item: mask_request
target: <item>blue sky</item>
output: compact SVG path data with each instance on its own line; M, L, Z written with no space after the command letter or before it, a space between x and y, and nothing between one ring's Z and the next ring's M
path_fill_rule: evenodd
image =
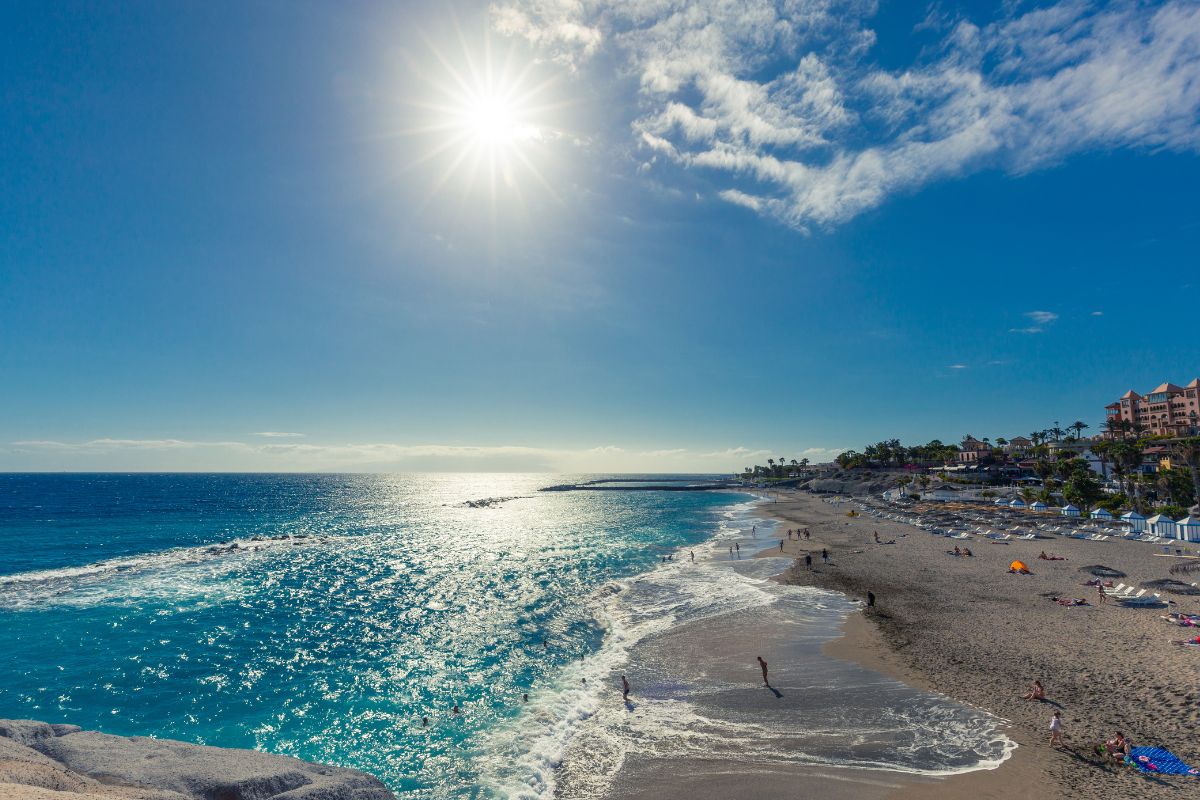
M506 0L482 4L130 3L117 12L88 4L5 3L0 21L0 469L400 469L733 470L770 456L821 458L873 440L1012 436L1079 418L1098 429L1105 404L1125 391L1196 378L1200 159L1200 8L1194 3L915 3L821 0L592 3L588 0ZM480 101L496 114L477 122Z

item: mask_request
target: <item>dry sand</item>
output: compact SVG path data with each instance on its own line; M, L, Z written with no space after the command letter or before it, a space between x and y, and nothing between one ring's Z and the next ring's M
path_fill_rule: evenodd
M1171 644L1191 632L1160 620L1166 610L1096 605L1096 589L1080 585L1091 577L1079 568L1100 563L1126 572L1126 584L1165 578L1175 559L1154 556L1161 549L1151 544L1116 540L1101 542L1060 538L993 544L984 540L970 541L974 558L957 558L944 552L958 543L908 525L867 516L847 518L848 506L836 507L809 493L785 493L762 509L782 520L782 528L809 527L812 540L785 543L784 554L799 558L811 550L815 564L810 572L800 561L781 579L840 590L862 599L869 589L877 595L877 609L848 619L845 637L830 643L825 651L987 710L1011 722L1008 734L1022 746L1001 768L898 789L893 798L986 798L1033 797L1178 798L1200 796L1200 785L1194 779L1145 777L1127 768L1105 766L1090 756L1091 745L1122 729L1135 745L1166 746L1190 764L1200 763L1200 742L1197 738L1200 652ZM1061 705L1067 748L1054 750L1047 744L1049 717ZM1034 678L1042 680L1052 704L1020 700ZM1091 606L1070 609L1048 600L1049 595L1086 597ZM1200 598L1163 595L1178 602L1170 609L1200 613ZM1015 558L1029 563L1034 575L1009 574L1006 566ZM1043 550L1067 557L1066 561L1041 561L1036 557ZM831 550L832 565L821 565L821 547ZM885 540L896 538L895 545L874 545L875 530ZM761 555L779 555L778 546Z

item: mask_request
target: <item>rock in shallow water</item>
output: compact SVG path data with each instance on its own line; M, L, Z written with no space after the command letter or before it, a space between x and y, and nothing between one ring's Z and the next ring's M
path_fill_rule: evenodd
M60 800L79 800L95 798L138 798L142 800L394 800L394 796L379 780L363 772L249 750L226 749L143 737L123 737L87 731L72 725L54 725L28 720L0 720L0 798L44 799L51 789Z

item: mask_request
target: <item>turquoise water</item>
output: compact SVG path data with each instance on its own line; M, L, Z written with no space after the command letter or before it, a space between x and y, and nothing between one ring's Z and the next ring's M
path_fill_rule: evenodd
M90 475L0 475L0 716L62 721L121 735L153 735L234 747L252 747L365 769L411 797L487 797L498 784L545 788L539 764L496 763L483 748L489 736L527 714L577 703L563 684L564 669L598 653L606 635L601 606L606 585L659 565L664 554L700 543L714 533L718 512L744 497L709 493L601 492L538 493L537 488L583 476L489 475L368 476ZM512 497L491 507L467 508L465 501ZM552 723L545 732L550 746L566 732Z
M800 765L944 774L995 765L1012 749L987 715L820 654L854 604L839 594L774 582L787 561L749 556L778 542L773 526L749 495L701 492L611 491L538 492L540 488L599 476L491 475L0 475L0 717L28 717L126 735L150 735L231 747L251 747L365 770L379 776L405 800L601 798L626 760L724 757L773 769ZM784 698L764 695L753 655L766 649ZM620 674L629 674L637 700L625 707L618 691Z

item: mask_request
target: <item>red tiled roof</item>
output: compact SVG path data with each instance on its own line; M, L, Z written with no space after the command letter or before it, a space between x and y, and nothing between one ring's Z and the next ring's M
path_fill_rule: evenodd
M1120 399L1129 399L1133 398L1140 399L1141 396L1131 389L1122 395Z
M1185 388L1190 389L1200 388L1200 378L1195 378L1187 384Z
M1178 392L1183 390L1182 388L1172 383L1167 382L1162 384L1153 390L1151 394L1163 393L1166 392Z

